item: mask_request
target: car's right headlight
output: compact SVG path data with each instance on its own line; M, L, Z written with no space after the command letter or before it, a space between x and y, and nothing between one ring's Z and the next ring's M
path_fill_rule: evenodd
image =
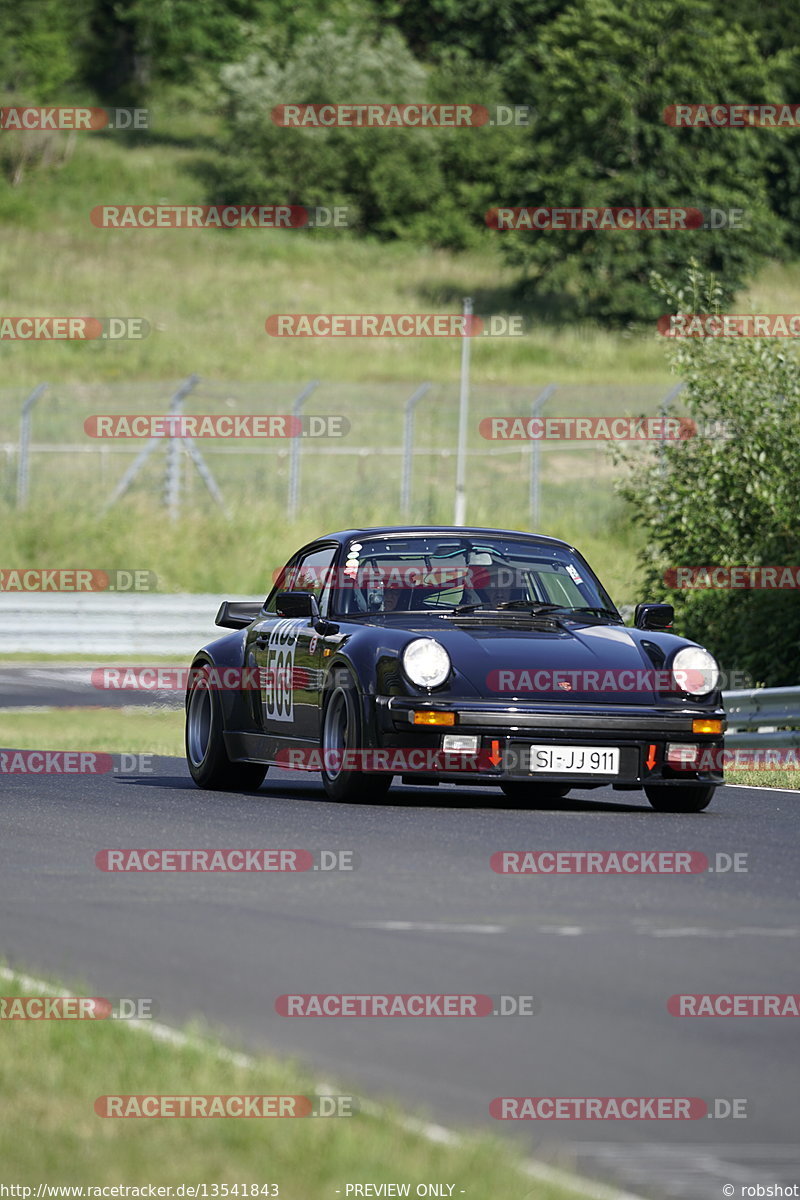
M409 680L418 687L435 688L444 683L452 670L451 658L445 648L433 638L418 638L408 644L402 652L401 661L403 669Z
M671 673L677 685L682 691L695 696L705 695L715 690L719 682L720 674L717 662L707 650L698 646L688 646L678 651L671 664Z

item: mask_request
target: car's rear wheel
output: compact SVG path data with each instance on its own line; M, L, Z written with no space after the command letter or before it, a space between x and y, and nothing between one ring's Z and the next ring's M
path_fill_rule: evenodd
M321 772L323 785L328 796L333 800L347 802L380 802L389 790L392 780L392 775L366 773L351 768L347 763L347 754L362 750L362 728L356 690L349 678L336 683L328 695L323 714L321 744L323 764Z
M715 790L714 786L680 786L672 787L654 784L644 788L649 802L654 809L661 812L676 813L692 813L702 811L709 805Z
M211 671L205 666L193 674L187 706L185 736L186 756L192 778L200 788L227 791L252 791L258 788L266 775L267 767L261 764L233 762L228 758L224 743L222 714L219 696L211 686Z
M503 793L510 799L520 803L526 803L534 807L561 799L567 795L570 790L569 785L564 785L549 783L530 782L526 780L509 780L499 783Z

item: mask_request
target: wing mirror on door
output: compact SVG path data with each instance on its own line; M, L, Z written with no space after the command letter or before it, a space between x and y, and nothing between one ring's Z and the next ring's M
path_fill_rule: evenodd
M659 631L668 631L672 629L674 618L674 608L671 604L655 603L641 603L636 606L634 617L634 625L636 629Z
M303 591L288 591L278 593L276 601L276 612L278 616L293 618L301 618L306 617L315 622L319 620L320 616L318 604L316 598L312 593Z

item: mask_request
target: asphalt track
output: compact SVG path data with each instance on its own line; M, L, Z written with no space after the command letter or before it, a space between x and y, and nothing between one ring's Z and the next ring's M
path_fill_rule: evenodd
M92 677L93 667L87 664L66 664L54 666L41 664L0 664L0 711L4 708L156 706L166 708L181 708L184 703L184 690L132 689L109 689L93 686ZM168 671L181 669L166 667Z
M328 803L316 777L271 771L258 795L208 794L195 789L179 759L156 759L152 775L60 776L0 775L0 950L10 964L33 973L85 980L93 994L154 997L160 1021L178 1025L198 1013L234 1046L290 1053L360 1094L399 1099L406 1107L443 1123L510 1135L532 1154L654 1197L720 1198L724 1184L799 1184L797 1018L676 1018L667 1011L667 997L678 992L797 992L800 940L797 849L798 793L721 788L707 813L690 816L656 814L640 793L586 792L540 811L515 808L494 789L395 787L381 806ZM106 874L93 864L97 849L122 847L293 847L355 850L359 864L353 872L282 874ZM535 1016L473 1018L284 1018L275 1013L274 997L287 992L416 992L534 994L540 1007ZM690 850L747 854L747 872L680 876L500 876L488 867L492 852L509 849ZM686 1096L747 1099L746 1120L497 1122L487 1112L494 1096Z

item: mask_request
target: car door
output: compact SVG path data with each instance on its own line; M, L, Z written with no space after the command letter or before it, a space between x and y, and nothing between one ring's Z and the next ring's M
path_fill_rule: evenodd
M251 628L248 651L259 671L261 682L261 727L270 740L296 740L316 745L319 734L319 707L321 682L321 638L308 618L284 618L277 613L276 603L278 591L306 591L324 604L323 593L328 594L331 574L339 544L329 543L307 549L287 564L280 585L269 599L264 617Z

